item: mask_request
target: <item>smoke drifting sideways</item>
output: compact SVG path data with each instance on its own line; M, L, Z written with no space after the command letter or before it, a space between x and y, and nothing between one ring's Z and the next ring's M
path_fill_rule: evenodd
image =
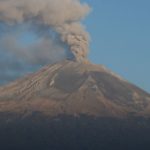
M83 61L87 59L89 48L89 42L90 38L84 27L81 22L90 11L90 7L85 3L83 3L79 0L0 0L0 53L3 57L0 61L0 77L1 81L6 82L24 74L28 70L29 72L33 70L41 65L58 61L67 58L68 56L76 61ZM25 45L20 42L20 35L27 31L35 34L38 38L32 43Z
M52 28L59 35L62 42L66 43L71 51L74 55L77 60L79 59L86 58L88 52L89 38L88 34L83 27L80 22L90 10L89 6L87 4L83 4L78 0L46 0L0 0L0 21L2 21L8 24L13 25L19 23L29 22L34 26L39 25L38 31L42 31L46 27Z

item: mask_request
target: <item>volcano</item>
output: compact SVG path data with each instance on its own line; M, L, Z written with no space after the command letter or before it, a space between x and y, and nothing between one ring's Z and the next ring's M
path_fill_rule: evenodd
M7 150L11 149L18 150L60 150L89 150L112 149L141 149L150 147L150 135L148 134L150 130L150 94L135 86L101 65L96 65L87 61L83 62L78 62L68 60L46 66L39 71L0 88L0 144L2 150Z

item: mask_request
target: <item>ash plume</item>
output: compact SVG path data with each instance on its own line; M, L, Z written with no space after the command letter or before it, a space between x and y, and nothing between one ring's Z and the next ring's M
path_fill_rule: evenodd
M86 58L88 53L89 41L89 36L84 27L81 23L81 20L87 15L90 10L90 7L85 3L81 3L80 0L0 0L0 21L3 22L7 23L9 25L22 24L28 22L34 27L36 28L37 32L41 33L46 30L44 29L50 28L59 35L60 40L67 45L69 49L74 56L75 60L80 61Z

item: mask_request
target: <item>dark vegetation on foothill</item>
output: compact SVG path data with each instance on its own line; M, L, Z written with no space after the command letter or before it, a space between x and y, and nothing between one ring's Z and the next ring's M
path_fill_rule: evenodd
M50 119L50 118L43 116L37 112L26 118L20 120L20 116L5 114L0 114L0 146L2 150L102 150L141 150L141 149L145 150L150 148L150 119L138 118L119 119L111 118L95 118L82 115L80 117L66 116L61 115ZM10 118L14 120L7 120L4 118Z

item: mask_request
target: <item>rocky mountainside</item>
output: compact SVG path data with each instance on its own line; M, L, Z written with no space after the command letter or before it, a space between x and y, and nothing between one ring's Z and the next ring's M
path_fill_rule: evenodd
M0 88L0 149L5 150L87 150L133 150L150 149L150 95L144 91L123 79L101 65L96 65L89 62L82 63L67 60L62 62L46 66L34 74L29 75L6 86Z
M144 115L150 115L150 95L137 87L129 83L109 70L104 67L105 66L97 65L88 62L84 63L69 61L65 61L55 64L46 66L36 73L30 75L6 86L0 88L0 112L7 112L18 113L26 116L35 113L39 112L46 115L55 116L62 114L72 115L74 116L84 114L91 116L96 116L121 117L125 117L129 115L139 116Z

